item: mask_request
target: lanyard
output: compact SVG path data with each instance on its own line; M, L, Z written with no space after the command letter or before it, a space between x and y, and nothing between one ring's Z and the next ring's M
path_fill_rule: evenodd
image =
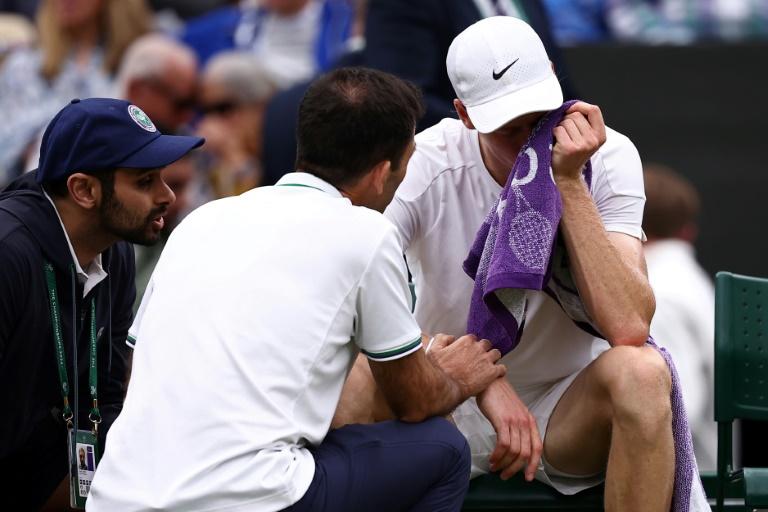
M69 384L67 372L61 323L61 312L59 304L54 271L53 266L47 261L44 266L45 270L49 299L59 377L64 407L62 412L62 416L68 428L72 428L73 413L69 401ZM89 332L90 344L89 371L89 388L93 405L89 413L89 419L93 424L93 431L96 432L101 421L97 397L97 346L96 323L96 310L95 297L92 297L90 303L90 317ZM73 343L78 343L76 338Z

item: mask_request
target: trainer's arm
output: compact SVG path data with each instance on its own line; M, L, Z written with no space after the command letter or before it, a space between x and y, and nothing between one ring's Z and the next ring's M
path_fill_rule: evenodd
M455 340L450 336L442 336L439 367L428 358L424 350L419 350L399 359L388 361L369 360L372 374L387 403L396 417L404 421L418 422L430 417L449 414L460 403L484 390L492 382L505 374L504 365L495 364L501 356L498 350L492 349L489 340L479 340L474 336L468 335Z
M442 346L439 366L426 358L422 343L421 331L411 313L405 263L395 226L381 218L384 232L379 244L360 279L356 301L355 342L368 358L372 374L386 401L396 416L407 421L420 421L432 415L445 414L466 398L484 389L497 377L504 374L503 366L494 364L500 357L498 350L490 350L491 346L487 340L479 342L475 336L466 336L454 341L451 336L441 336L436 343Z
M591 156L605 141L605 127L599 107L577 102L554 132L556 143L553 149L553 172L563 203L561 227L571 264L571 269L581 297L594 323L612 345L642 345L648 339L650 323L655 309L654 297L647 278L645 263L640 240L625 234L606 231L586 184L581 176L581 170Z

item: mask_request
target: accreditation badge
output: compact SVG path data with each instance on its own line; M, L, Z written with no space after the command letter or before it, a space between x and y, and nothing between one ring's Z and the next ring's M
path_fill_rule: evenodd
M69 456L70 496L70 507L78 509L84 509L88 493L94 477L99 458L97 437L91 430L77 430L71 429L68 436Z

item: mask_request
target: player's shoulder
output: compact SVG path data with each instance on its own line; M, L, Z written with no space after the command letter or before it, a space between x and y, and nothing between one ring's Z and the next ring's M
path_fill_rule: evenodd
M469 130L457 119L447 118L416 135L416 149L409 162L406 176L399 188L397 194L400 199L411 200L431 191L440 185L442 177L447 173L451 174L460 173L477 165L477 149L472 147L476 142L476 135Z
M444 166L451 160L460 156L464 151L457 153L455 149L463 150L468 144L470 138L468 129L458 119L446 118L436 124L424 130L416 135L416 153L427 159L437 167Z
M608 172L618 169L626 169L629 165L633 168L639 168L641 164L639 152L635 145L629 137L616 130L606 126L606 142L598 149L593 158L593 167L599 172L603 169Z
M635 146L631 139L626 135L606 125L606 141L601 149L610 148L630 147L634 148Z
M610 127L606 126L606 141L596 153L603 156L610 156L618 154L637 154L638 151L635 145L629 137L622 133Z

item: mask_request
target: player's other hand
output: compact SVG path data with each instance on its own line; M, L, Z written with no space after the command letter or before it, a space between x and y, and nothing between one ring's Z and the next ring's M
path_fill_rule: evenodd
M506 370L504 366L497 363L502 354L496 349L492 349L491 342L485 339L479 340L475 335L466 335L456 339L452 336L437 334L427 355L429 359L439 367L458 384L462 391L464 399L476 395L485 389L494 381L505 374Z
M602 145L606 139L606 129L601 111L598 106L582 102L577 102L568 109L565 116L553 131L555 141L552 154L552 165L553 173L556 179L579 178L583 168L589 159Z
M535 419L510 385L506 378L497 380L476 398L481 411L491 423L497 435L496 447L490 457L490 467L493 472L500 471L500 478L504 481L523 469L526 481L533 481L541 456L543 447Z

